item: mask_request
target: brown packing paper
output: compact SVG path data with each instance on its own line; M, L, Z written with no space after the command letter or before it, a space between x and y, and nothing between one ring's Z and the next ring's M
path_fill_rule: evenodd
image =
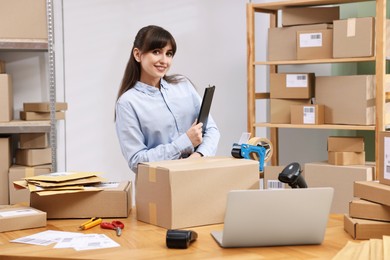
M99 175L101 173L95 172L55 172L57 173L52 173L44 175L35 176L33 177L25 178L27 181L32 180L42 181L55 182L60 182L74 180L88 177L95 176Z

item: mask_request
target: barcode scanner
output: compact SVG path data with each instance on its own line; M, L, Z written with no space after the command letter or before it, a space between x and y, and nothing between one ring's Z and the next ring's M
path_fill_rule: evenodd
M286 166L278 176L278 180L284 183L286 183L292 188L306 188L308 187L306 183L306 182L301 174L302 171L300 166L298 162L293 162Z
M169 229L168 231L167 229L166 240L166 244L168 248L184 249L188 248L190 244L196 240L198 236L196 232L195 231L185 230L175 230Z

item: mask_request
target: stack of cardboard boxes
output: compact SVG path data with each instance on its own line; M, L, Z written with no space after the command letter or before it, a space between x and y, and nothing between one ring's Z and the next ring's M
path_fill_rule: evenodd
M23 111L20 111L20 118L23 120L31 121L44 120L50 120L50 107L50 103L46 102L36 102L34 103L24 103L23 106ZM63 112L67 110L67 103L63 102L58 102L54 104L55 112L55 119L58 120L64 120L65 118L65 112Z

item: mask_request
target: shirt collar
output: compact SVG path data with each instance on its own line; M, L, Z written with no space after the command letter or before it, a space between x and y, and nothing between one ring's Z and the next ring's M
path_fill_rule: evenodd
M137 90L149 95L154 95L160 92L160 90L159 89L155 87L144 83L139 81L138 80L134 87ZM166 80L162 79L161 79L160 83L160 87L165 89L166 91L169 87L169 85Z

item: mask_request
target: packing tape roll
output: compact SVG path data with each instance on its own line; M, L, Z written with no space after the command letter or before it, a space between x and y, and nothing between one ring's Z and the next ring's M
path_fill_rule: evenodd
M266 150L265 155L264 162L268 162L271 158L273 153L273 147L271 141L266 138L252 137L248 142L248 144L252 145L261 146L265 148ZM250 155L251 159L259 161L258 155L255 153L251 153Z

